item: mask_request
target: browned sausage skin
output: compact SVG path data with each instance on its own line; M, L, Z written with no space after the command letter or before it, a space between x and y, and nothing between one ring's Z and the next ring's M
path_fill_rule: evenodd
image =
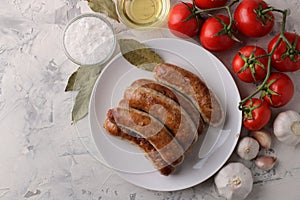
M163 124L153 117L148 114L138 110L131 108L126 108L119 107L108 110L109 114L113 116L113 118L116 123L118 127L126 129L135 133L140 137L145 138L160 154L163 159L169 164L179 163L183 160L183 156L184 152L180 145L172 135L164 126Z
M138 79L131 84L131 86L136 87L143 87L152 89L170 98L180 105L189 115L193 121L196 127L198 127L198 134L202 133L205 127L205 125L196 107L184 96L180 93L164 85L158 83L158 82L148 79Z
M140 87L128 87L124 93L124 99L128 101L128 106L134 108L141 110L150 114L162 122L172 133L178 141L182 146L185 152L197 140L198 136L197 130L193 122L187 113L175 102L171 99L154 90L148 88Z
M107 118L104 123L104 127L107 131L108 133L112 135L128 141L136 145L142 150L146 153L146 157L153 163L154 167L158 169L161 174L167 176L172 173L175 169L175 167L166 163L163 159L159 153L145 138L139 137L134 137L130 131L126 129L122 129L116 125L116 124L113 117L111 112L109 111L107 114Z
M184 69L174 65L166 63L162 63L157 65L154 69L154 75L157 80L162 83L168 86L173 88L188 97L193 103L199 111L205 122L215 127L220 125L224 120L224 113L219 101L213 93L200 78L196 75Z
M139 146L144 151L146 156L163 175L169 175L176 169L174 168L183 161L185 153L198 138L198 133L203 132L205 122L213 126L218 126L224 122L224 113L219 101L215 95L198 76L186 70L171 64L163 63L156 66L154 70L154 75L157 81L142 79L133 82L131 86L126 89L124 93L124 98L119 102L119 106L108 111L106 120L103 125L109 134L119 137Z

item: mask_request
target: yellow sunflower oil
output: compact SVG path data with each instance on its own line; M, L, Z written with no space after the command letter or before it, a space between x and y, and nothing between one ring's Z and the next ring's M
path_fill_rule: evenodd
M118 4L117 5L119 14L123 22L128 26L132 28L138 28L158 26L164 21L168 13L170 5L169 0L118 0Z

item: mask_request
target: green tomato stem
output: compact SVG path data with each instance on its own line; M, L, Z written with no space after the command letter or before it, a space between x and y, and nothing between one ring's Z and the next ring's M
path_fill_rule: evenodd
M280 37L281 37L288 47L289 48L293 48L292 45L287 39L284 34L286 27L286 22L288 10L284 9L286 10L282 10L274 8L273 7L273 11L275 11L281 13L283 16L282 24L280 33Z
M227 5L226 10L227 11L230 21L230 22L228 26L229 31L230 30L232 26L233 22L232 15L230 9L229 5L228 7Z
M266 55L255 56L256 59L265 58L265 57L269 57L269 54L264 54Z

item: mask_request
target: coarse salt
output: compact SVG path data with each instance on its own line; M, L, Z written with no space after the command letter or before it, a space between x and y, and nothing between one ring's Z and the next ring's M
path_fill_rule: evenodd
M67 27L65 31L64 38L64 43L65 49L73 61L79 64L86 65L91 65L100 63L108 58L112 53L114 49L115 45L115 40L114 33L111 27L105 22L101 19L97 17L93 16L83 16L85 17L80 17L72 22Z

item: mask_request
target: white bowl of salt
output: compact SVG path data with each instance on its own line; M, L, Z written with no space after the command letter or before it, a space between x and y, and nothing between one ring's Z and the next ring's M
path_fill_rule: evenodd
M105 18L100 15L96 14L92 14L83 14L76 17L69 22L64 31L63 38L63 44L65 53L70 60L77 64L82 66L86 66L99 65L105 63L113 54L116 47L116 39L113 28L109 22Z

